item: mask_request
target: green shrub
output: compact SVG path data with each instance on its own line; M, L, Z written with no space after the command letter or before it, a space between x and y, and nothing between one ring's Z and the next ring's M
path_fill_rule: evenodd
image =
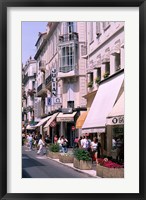
M107 71L107 72L104 73L103 77L106 78L111 74Z
M95 79L95 83L99 83L101 79L100 77L96 77Z
M59 144L52 144L49 146L49 150L52 152L59 152Z
M89 88L93 87L93 82L91 80L89 83L88 81L88 86Z
M90 161L91 159L90 155L88 151L83 149L76 149L75 148L74 153L75 158L79 160Z

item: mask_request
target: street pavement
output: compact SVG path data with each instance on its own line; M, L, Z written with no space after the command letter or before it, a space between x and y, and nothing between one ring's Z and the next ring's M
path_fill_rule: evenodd
M76 168L73 167L73 163L67 163L65 164L60 162L59 159L53 159L49 158L45 155L37 155L37 153L36 149L30 151L28 147L24 146L22 148L22 178L100 178L96 176L95 165L94 163L93 165L93 169L91 170L80 170Z

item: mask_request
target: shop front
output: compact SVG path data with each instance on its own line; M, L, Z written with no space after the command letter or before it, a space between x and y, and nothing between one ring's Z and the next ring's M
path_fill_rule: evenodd
M109 114L106 120L107 121L106 123L108 131L108 142L107 147L108 151L108 155L113 157L115 160L117 157L117 146L116 144L117 140L121 139L123 143L123 151L122 153L124 158L124 92L123 92L117 101L112 110Z
M109 114L112 110L116 102L119 97L119 93L120 95L123 88L124 76L124 71L121 71L121 72L105 80L100 83L99 88L94 99L90 109L84 123L82 127L82 133L85 134L90 133L88 134L93 134L98 137L101 143L103 150L103 154L109 155L109 128L106 120Z
M72 127L75 127L75 116L77 112L67 113L62 113L62 112L58 114L56 120L58 124L59 122L60 126L60 130L59 134L60 136L63 135L67 138L68 142L68 146L71 147L73 147L74 140L75 136L76 132L75 134L76 130Z

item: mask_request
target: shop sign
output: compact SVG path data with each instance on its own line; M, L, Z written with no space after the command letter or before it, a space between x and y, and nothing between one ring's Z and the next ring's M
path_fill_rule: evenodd
M72 130L75 130L75 126L72 126Z
M56 125L56 121L52 121L50 125L51 127L55 127Z
M112 123L115 124L124 124L124 116L119 116L121 117L116 117L112 118Z
M59 118L58 116L57 121L58 122L73 122L74 120L74 118L72 117L61 117Z
M54 68L52 68L51 75L52 89L52 96L56 96L57 93L56 88L56 69Z

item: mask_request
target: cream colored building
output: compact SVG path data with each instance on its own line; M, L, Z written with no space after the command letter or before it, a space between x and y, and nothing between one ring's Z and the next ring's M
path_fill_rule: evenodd
M38 39L36 43L37 50L35 56L36 61L37 59L37 97L41 99L41 118L46 117L46 121L48 121L47 117L48 115L53 116L53 121L56 120L56 127L51 127L49 121L48 126L44 126L45 120L40 123L42 127L40 132L45 131L52 136L57 133L58 136L63 134L67 137L71 146L73 145L73 140L76 134L78 134L79 130L72 130L75 125L75 121L83 110L86 110L86 100L83 96L87 93L86 80L86 60L81 57L85 54L86 46L85 40L87 40L86 29L86 22L49 22L45 33L40 33Z
M124 90L124 69L125 65L124 38L124 22L87 22L87 55L83 56L87 63L87 84L88 90L86 95L84 96L87 100L87 104L88 114L83 124L82 129L82 134L87 133L93 135L91 136L97 135L101 140L105 154L111 155L112 142L112 138L116 135L115 130L120 131L119 134L124 135L124 119L123 112L117 116L113 116L118 119L114 119L116 123L109 123L108 116L113 117L110 114ZM124 105L124 101L122 97L122 102ZM121 118L123 120L118 120ZM112 121L113 119L109 119Z
M27 61L23 67L22 65L22 73L23 71L22 80L23 86L22 95L23 99L22 100L22 106L23 110L22 110L24 121L30 124L34 123L34 101L36 90L36 61L30 57Z

